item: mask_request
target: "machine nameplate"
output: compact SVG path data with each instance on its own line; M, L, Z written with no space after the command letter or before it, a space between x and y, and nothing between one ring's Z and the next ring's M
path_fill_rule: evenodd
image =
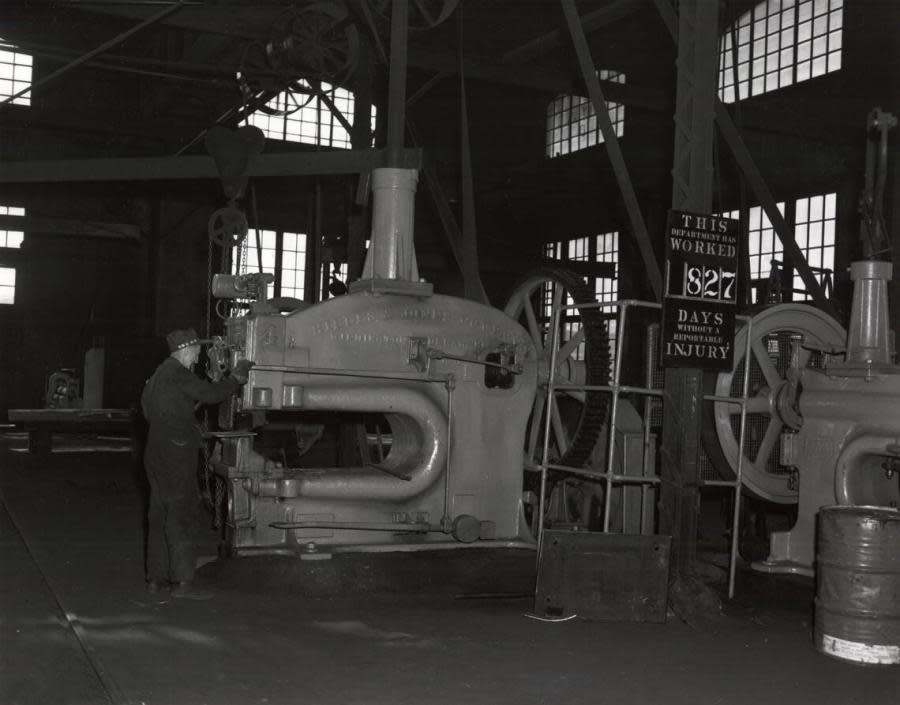
M327 339L334 342L364 344L380 347L387 347L406 346L409 342L409 336L394 336L382 334L342 332L329 335ZM461 352L485 349L485 341L477 339L465 339L429 336L423 338L427 346L437 348L447 352L452 351Z
M354 332L348 334L347 329L357 329L361 326L390 320L405 321L413 320L438 324L442 327L453 326L476 330L486 336L508 343L522 343L526 339L520 332L477 317L462 315L456 312L423 307L410 307L402 310L387 308L358 312L316 322L310 329L313 336L330 335L332 340L348 342L372 342L378 344L392 344L406 341L406 336L399 337L395 336ZM430 344L442 347L453 347L457 349L470 349L477 343L461 342L457 335L452 341L448 338L438 339L428 339Z

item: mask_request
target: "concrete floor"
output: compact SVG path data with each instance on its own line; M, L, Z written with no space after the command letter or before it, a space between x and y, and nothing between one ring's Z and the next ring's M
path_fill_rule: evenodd
M465 570L460 558L440 566L421 560L386 555L370 566L378 575L430 573L441 579L413 581L416 589L355 579L340 587L333 579L310 582L310 567L276 558L240 559L204 566L202 581L217 594L210 602L151 601L143 591L141 506L130 452L113 452L118 444L89 452L56 452L42 461L19 451L26 444L21 435L7 434L0 442L0 597L0 703L198 705L309 703L316 705L364 705L417 703L552 704L648 703L698 705L760 703L875 705L899 702L900 667L863 667L826 657L813 648L811 637L812 581L740 573L737 599L725 604L724 614L687 623L671 615L665 624L584 621L548 622L530 619L531 557L508 555L486 562L480 553ZM79 450L78 444L56 444L62 450ZM200 537L212 552L214 536ZM471 596L500 590L502 597ZM369 575L357 565L349 576Z

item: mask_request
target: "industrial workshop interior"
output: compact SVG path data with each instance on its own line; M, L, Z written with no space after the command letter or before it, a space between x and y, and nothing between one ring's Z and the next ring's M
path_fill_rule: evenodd
M900 695L900 153L900 1L870 0L5 0L0 9L0 702L8 705L481 704L887 705Z

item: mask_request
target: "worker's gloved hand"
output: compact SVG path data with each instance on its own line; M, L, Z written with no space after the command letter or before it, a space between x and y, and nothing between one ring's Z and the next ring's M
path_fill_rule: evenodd
M237 362L232 370L231 375L235 380L242 384L246 383L248 380L249 372L250 368L254 366L255 363L246 359L242 359Z

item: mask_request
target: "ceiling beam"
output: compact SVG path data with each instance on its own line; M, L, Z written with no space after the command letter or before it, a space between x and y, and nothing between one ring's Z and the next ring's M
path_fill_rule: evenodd
M197 156L62 160L6 161L0 171L0 183L40 183L173 180L190 179L219 179L219 173L211 156ZM249 160L248 173L249 177L280 177L345 174L366 172L388 164L383 150L354 150L329 152L301 152L257 155ZM421 150L406 149L402 152L399 167L415 169L421 168Z
M12 230L23 231L30 235L36 234L63 235L78 237L89 237L139 241L141 237L140 227L132 224L114 223L59 218L53 217L0 215L0 230Z
M469 56L463 60L463 69L467 78L539 90L551 94L579 94L585 90L581 81L577 80L575 74L547 67L528 65L501 64L492 59ZM645 88L632 84L601 81L604 92L610 100L632 107L638 107L656 111L671 110L671 99L665 91ZM455 76L459 71L459 58L454 54L437 50L409 47L409 66Z
M647 0L615 0L611 4L583 15L580 19L583 30L586 34L599 29L627 16L646 4ZM525 63L562 45L568 38L559 28L538 37L502 55L501 62L505 64Z

